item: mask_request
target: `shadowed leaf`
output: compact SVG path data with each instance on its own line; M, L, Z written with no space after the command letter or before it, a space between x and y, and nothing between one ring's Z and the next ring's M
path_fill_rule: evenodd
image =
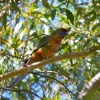
M5 30L6 28L7 18L7 14L5 13L3 16L3 23Z
M50 9L50 7L48 1L49 0L42 0L42 2L43 6L49 9Z
M54 20L56 13L56 9L55 9L51 11L51 15L53 21Z
M66 15L68 19L69 19L72 24L74 24L74 17L71 11L66 9Z

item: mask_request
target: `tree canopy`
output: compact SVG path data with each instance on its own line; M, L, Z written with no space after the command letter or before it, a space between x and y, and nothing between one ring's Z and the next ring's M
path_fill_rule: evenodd
M0 81L0 95L3 100L99 100L100 96L100 81L99 83L100 77L100 67L99 69L100 63L100 32L99 34L100 28L100 0L23 0L25 1L19 0L1 0L0 3ZM36 47L41 39L46 35L50 35L56 28L66 28L69 32L62 42L59 51L55 55L55 56L47 59L38 63L29 66L28 68L32 67L33 70L17 85L12 89L7 87L13 80L17 76L21 74L25 74L23 68L21 72L17 73L23 65L23 62L30 57L32 52ZM9 75L10 72L10 77Z

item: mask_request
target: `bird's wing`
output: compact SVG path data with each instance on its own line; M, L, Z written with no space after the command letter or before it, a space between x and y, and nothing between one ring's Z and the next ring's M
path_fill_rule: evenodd
M34 53L35 52L40 48L48 44L50 40L50 36L49 35L44 37L40 40L40 41L37 47L33 52Z

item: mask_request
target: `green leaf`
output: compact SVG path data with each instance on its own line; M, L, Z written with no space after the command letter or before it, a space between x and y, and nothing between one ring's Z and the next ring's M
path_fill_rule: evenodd
M81 7L78 7L76 15L76 18L77 20L79 15L80 17L85 11L85 9Z
M8 98L4 98L3 96L2 100L10 100ZM0 0L0 2L1 2L1 1Z
M84 21L85 25L88 25L95 20L96 16L95 15L93 16L90 18L90 17L86 19L85 18L85 23Z
M96 60L99 64L100 62L100 57L98 56L97 55Z
M66 1L64 0L57 0L60 2Z
M98 24L95 24L92 28L93 31L98 28L100 28L100 23L96 23Z
M91 12L85 12L84 16L83 17L83 18L87 18L92 15L94 15L94 10L89 11Z
M98 10L100 10L100 5L97 5L94 7Z
M68 19L69 19L72 24L74 24L74 17L71 11L66 9L66 15Z
M3 16L3 23L5 30L6 28L7 18L7 14L5 13Z
M20 12L20 10L14 2L13 0L12 1L11 5L16 11Z
M50 9L50 7L48 1L49 0L42 0L42 2L43 6L49 9Z
M55 9L51 11L51 16L52 20L54 20L56 13L56 9Z

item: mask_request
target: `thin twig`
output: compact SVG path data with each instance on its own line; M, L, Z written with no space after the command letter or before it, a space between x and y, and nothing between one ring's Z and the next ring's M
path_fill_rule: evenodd
M62 77L66 80L68 81L68 80L65 76L58 73L59 72L51 71L36 71L38 72L34 72L32 73L37 73L35 74L40 73L46 74L44 73L48 74L47 73L51 74L52 73L58 75Z
M0 55L5 56L9 56L13 58L16 58L21 59L21 57L13 55L6 53L2 52L4 53L0 53Z
M57 81L59 83L64 87L67 91L75 96L75 94L68 89L63 83L56 79L50 76L44 75L37 73L31 72L31 74L35 74L40 76L50 78Z
M40 96L33 92L26 90L14 90L7 88L0 88L0 90L6 90L16 92L18 93L23 92L30 93L36 96L42 100L44 100L44 99L40 97Z

